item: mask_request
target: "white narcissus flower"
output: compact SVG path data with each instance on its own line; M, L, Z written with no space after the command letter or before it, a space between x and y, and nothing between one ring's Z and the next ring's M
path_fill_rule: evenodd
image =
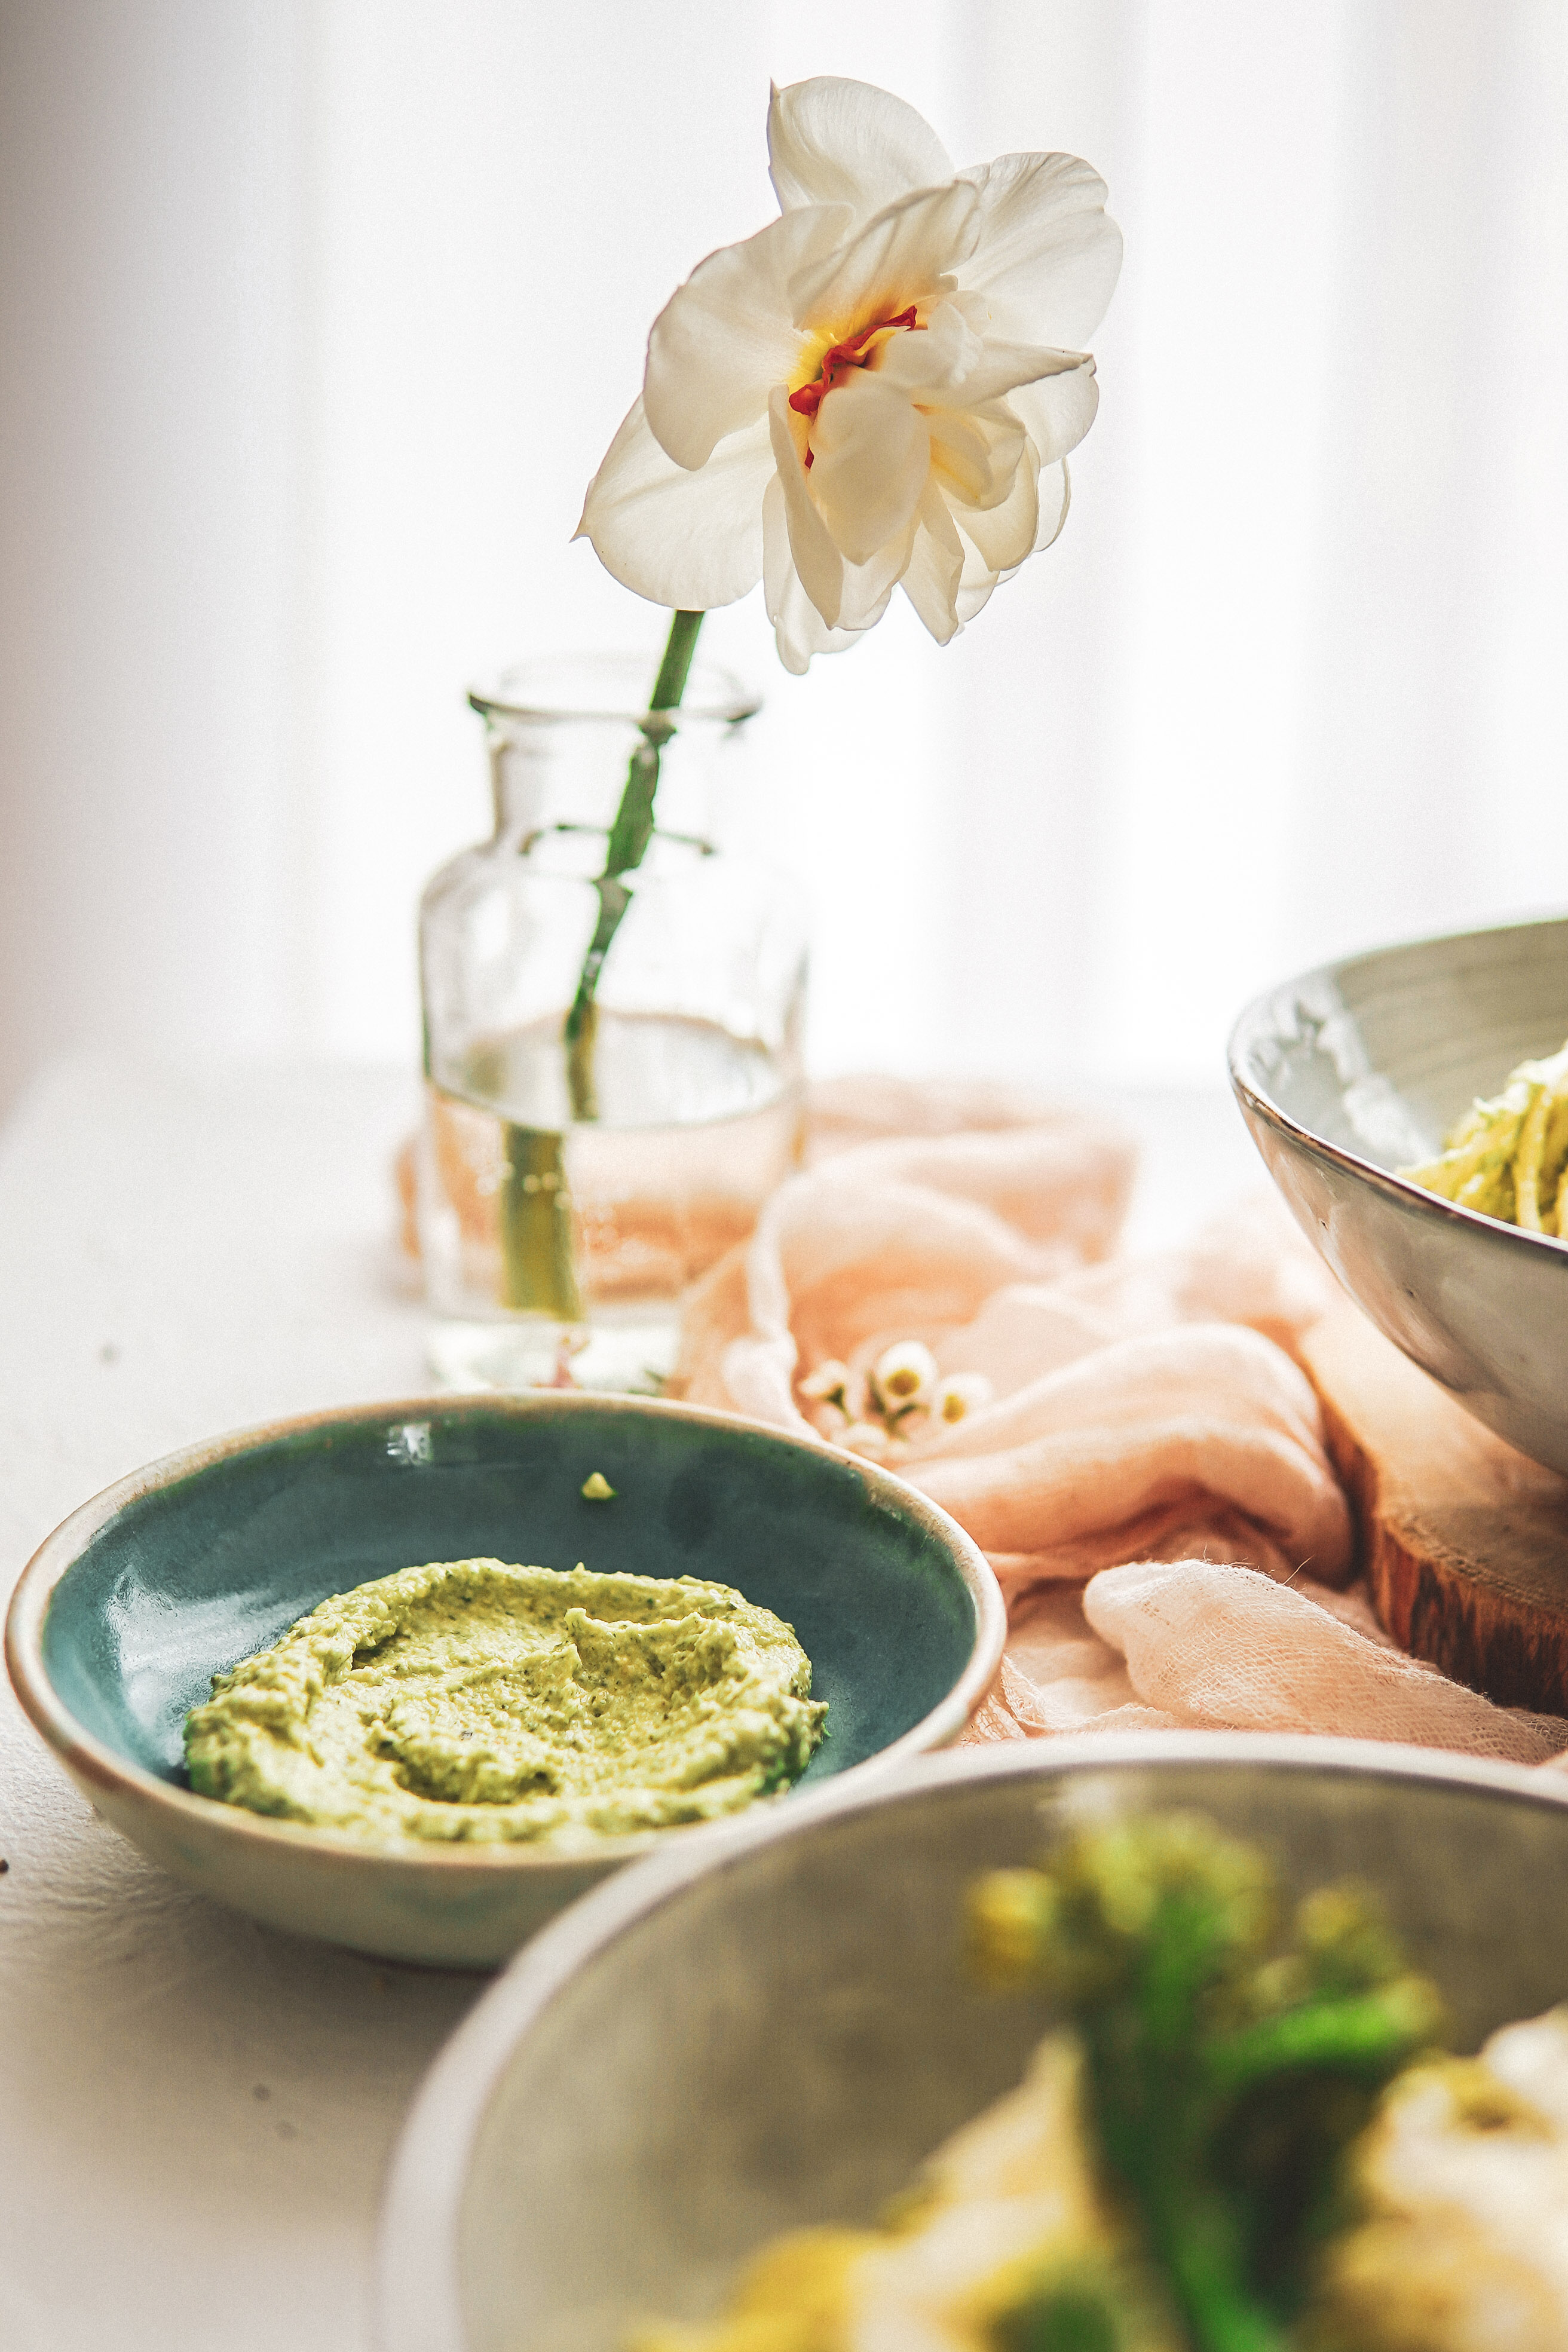
M1055 538L1068 511L1067 455L1087 433L1098 404L1093 359L1081 349L1102 318L1121 267L1121 233L1104 213L1105 184L1087 164L1063 154L1017 153L956 173L936 135L911 107L867 84L824 78L773 90L767 127L772 175L783 215L752 237L709 255L666 306L650 332L643 387L590 487L580 528L614 576L654 603L694 612L736 601L762 579L782 661L799 675L816 653L841 650L878 620L900 584L932 636L945 644L1029 554Z

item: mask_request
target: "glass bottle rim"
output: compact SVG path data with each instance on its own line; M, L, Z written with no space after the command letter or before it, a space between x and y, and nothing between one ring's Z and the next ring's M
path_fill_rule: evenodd
M467 698L471 709L489 721L523 720L536 725L593 721L642 725L658 662L646 656L586 654L528 658L484 675L470 685ZM762 708L762 696L722 667L699 661L693 664L680 707L681 724L700 721L731 726L752 717Z

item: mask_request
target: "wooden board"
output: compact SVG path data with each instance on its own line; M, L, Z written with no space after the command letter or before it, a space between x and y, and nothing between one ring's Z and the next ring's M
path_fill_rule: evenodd
M1379 1620L1402 1648L1503 1704L1568 1715L1568 1481L1520 1454L1476 1422L1355 1310L1338 1307L1308 1335L1303 1353L1322 1401L1331 1455L1355 1502L1363 1568Z

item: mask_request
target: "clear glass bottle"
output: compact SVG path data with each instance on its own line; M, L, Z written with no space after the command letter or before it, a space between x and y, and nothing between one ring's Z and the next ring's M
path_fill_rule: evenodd
M684 1292L752 1226L764 1197L798 1163L802 1126L801 1041L805 975L805 912L793 885L716 845L712 818L742 759L744 730L759 705L725 674L694 665L679 710L650 719L645 664L590 658L523 665L471 691L469 703L486 721L496 818L493 837L443 866L423 895L420 938L426 1105L417 1163L417 1213L437 1377L455 1387L550 1384L657 1390L672 1364ZM654 831L642 863L624 878L630 900L599 973L589 1104L563 1035L598 916L607 840L633 758L653 745L660 762Z

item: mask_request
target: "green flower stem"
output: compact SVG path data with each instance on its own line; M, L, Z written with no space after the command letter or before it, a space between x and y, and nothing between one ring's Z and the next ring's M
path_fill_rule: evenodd
M595 1066L598 984L603 966L633 896L621 877L640 866L654 831L654 803L659 779L662 748L675 732L674 722L662 716L680 705L704 613L676 610L639 741L630 759L627 779L608 840L604 869L597 880L598 916L563 1032L573 1122L594 1122L598 1115Z
M567 1185L562 1137L508 1122L505 1130L505 1172L497 1204L501 1254L501 1305L515 1311L547 1315L565 1324L576 1324L582 1318L582 1299L577 1276L572 1203Z

